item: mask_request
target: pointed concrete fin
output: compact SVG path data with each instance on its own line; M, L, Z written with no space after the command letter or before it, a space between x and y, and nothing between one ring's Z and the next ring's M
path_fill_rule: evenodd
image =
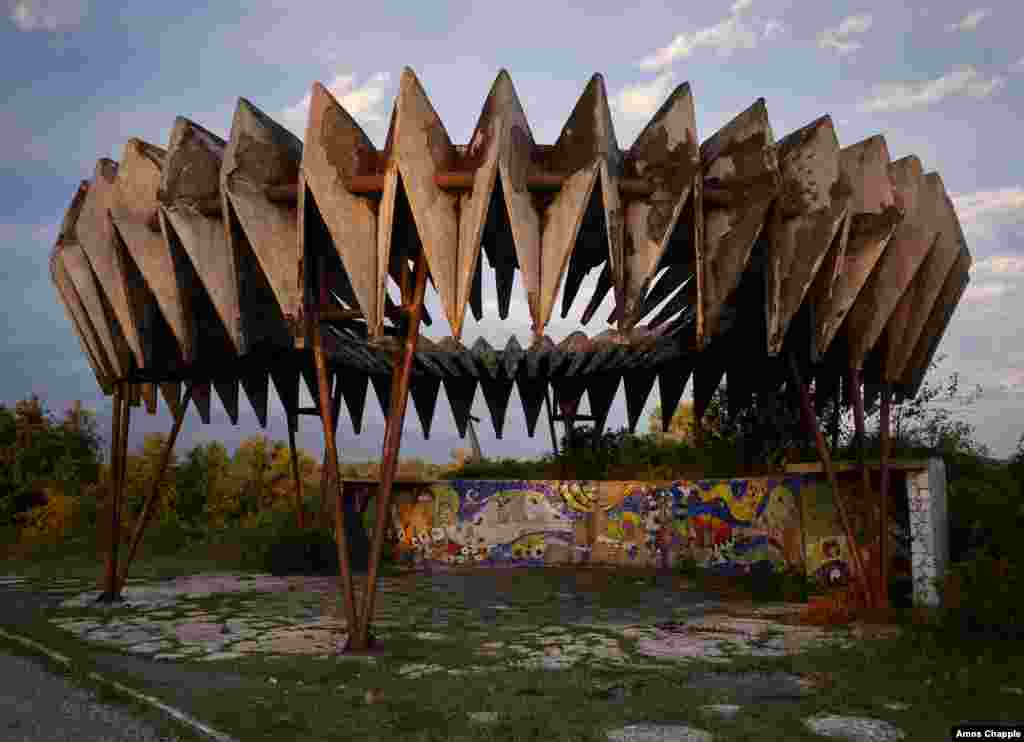
M188 293L205 289L236 353L243 352L241 299L237 276L239 271L234 251L228 241L224 222L219 213L222 207L219 178L225 143L210 132L184 118L178 118L175 123L163 169L160 191L162 229L176 267L181 297L187 307L196 301ZM186 268L178 264L183 256L174 252L179 244L203 288L189 286L185 280ZM186 316L192 316L193 311L186 311Z
M505 347L502 359L502 366L507 377L512 379L516 378L520 362L524 359L525 353L516 337L513 335L508 340Z
M241 376L241 385L248 399L261 428L266 429L269 399L269 377L266 371L257 370L249 372L244 372Z
M362 430L362 424L369 381L368 376L363 373L356 373L346 377L344 383L340 384L345 403L348 409L354 432L358 435Z
M582 325L587 325L611 289L611 273L610 264L606 262L603 266L595 286L594 291L580 319Z
M482 278L483 274L481 264L478 260L474 273L470 293L469 306L475 320L479 322L483 316L482 291Z
M391 374L374 374L369 377L385 420L389 417L391 397Z
M76 331L85 346L99 383L104 386L114 378L113 370L96 333L89 320L81 299L67 271L64 261L64 246L58 243L51 256L51 276Z
M62 220L57 239L57 243L72 242L78 242L77 229L77 223L87 196L90 184L88 180L82 180L79 184Z
M547 210L542 239L540 289L537 311L533 316L536 333L542 333L550 318L558 291L568 266L570 255L576 246L581 226L590 204L598 174L597 166L578 171L567 178L552 204Z
M636 429L657 376L657 370L643 368L631 370L624 374L623 380L625 392L628 425L631 433L635 433Z
M691 292L684 287L677 291L664 305L655 317L651 319L647 326L651 329L655 329L661 325L669 322L684 309L692 304L692 299Z
M626 155L624 167L624 176L646 178L657 186L651 197L630 202L625 211L625 318L634 323L642 318L636 315L650 282L658 268L686 202L692 196L695 180L700 176L700 157L693 97L688 82L676 88L640 134Z
M322 84L314 83L311 94L310 111L306 130L301 173L303 182L313 197L330 234L334 247L347 273L357 300L367 320L369 334L376 337L382 330L382 319L378 314L377 250L377 215L373 199L350 193L346 184L353 177L376 174L380 166L380 155L361 127ZM300 257L305 257L304 231L299 230Z
M912 156L893 163L890 168L896 188L896 200L906 208L906 215L896 231L850 311L846 323L851 365L860 369L869 351L874 347L897 305L935 242L937 217L943 205L943 195L925 186L920 161Z
M514 382L502 374L495 377L481 376L480 385L491 419L497 439L502 440L504 423Z
M483 249L487 257L487 261L494 270L494 283L497 295L499 319L505 320L508 316L516 270L519 266L510 219L502 195L502 187L499 183L496 187L484 234Z
M657 280L647 293L637 316L639 321L645 317L675 292L685 287L689 282L688 278L693 276L694 266L682 263L675 263L670 265L658 275Z
M930 366L935 353L948 326L954 312L970 280L969 272L972 259L965 245L962 249L956 264L946 280L904 372L902 395L902 399L913 399L917 394Z
M233 209L284 316L297 318L300 313L302 294L299 278L299 249L297 225L297 209L296 205L270 200L266 190L275 187L293 186L298 183L302 154L302 144L295 136L244 99L240 99L234 116L231 135L224 157L221 172L221 187L225 219L230 205Z
M313 404L319 409L319 386L317 373L313 365L309 363L302 363L300 366L300 372Z
M238 425L239 407L239 381L236 379L221 381L216 381L213 385L228 417L234 425Z
M770 356L780 353L790 324L804 300L839 232L849 207L851 189L842 176L838 141L830 116L825 116L781 140L777 146L781 187L768 229L768 251L766 262L766 286L767 348ZM837 248L842 252L846 245Z
M937 299L948 276L966 243L954 206L946 191L941 177L936 173L925 174L926 186L941 194L941 204L935 225L938 231L937 241L916 275L911 287L900 301L908 303L908 316L902 337L890 346L892 352L886 361L887 381L894 382L900 379L920 336L924 325Z
M182 399L181 396L181 382L164 382L159 384L160 393L172 416L177 417Z
M446 375L443 379L446 395L449 401L460 437L465 437L477 385L477 378L464 376L456 377Z
M554 402L560 412L565 413L567 410L570 415L576 415L586 387L582 379L562 377L560 378L552 379L551 383L554 391Z
M270 374L279 398L284 408L287 418L291 419L298 414L299 400L299 370L291 366L285 366L280 365L271 369Z
M526 421L528 436L534 437L537 421L544 402L547 385L547 381L531 378L522 366L516 378L516 382Z
M727 300L737 286L764 225L768 210L778 193L779 179L776 148L764 101L760 98L701 145L700 152L704 179L702 187L710 186L726 195L731 206L714 206L705 198L703 205L703 239L697 239L698 312L697 327L698 346L702 348L718 333L721 314Z
M450 325L454 328L460 325L461 308L458 303L457 272L459 229L457 210L458 197L443 190L435 183L435 175L452 169L457 154L442 123L412 70L407 67L402 74L389 138L390 148L386 165L388 175L379 213L379 235L384 231L388 236L384 242L378 237L378 266L387 265L391 243L390 235L394 197L394 176L400 173L419 239L425 252L431 275Z
M588 379L587 392L591 414L596 418L595 427L599 434L604 430L612 404L618 391L622 375L615 373L594 374Z
M166 152L154 146L137 139L131 139L126 145L119 165L115 192L111 209L111 215L116 229L154 298L178 345L182 359L189 364L192 360L191 342L193 331L183 303L169 246L164 239L160 226L158 197Z
M706 412L712 398L720 385L725 372L725 365L720 358L708 358L698 363L694 371L694 412L695 420L701 420Z
M883 137L875 136L839 151L842 174L852 189L846 249L838 264L830 292L818 291L813 299L817 356L823 357L827 352L855 301L903 217L902 212L895 206L895 192L889 172L889 152Z
M85 199L76 227L79 244L83 247L104 294L111 307L113 314L138 366L145 367L145 360L141 339L129 297L121 247L115 233L109 210L113 205L118 164L108 159L100 159L97 164L92 182Z
M94 334L97 338L116 378L123 378L128 372L130 361L122 343L123 339L108 311L100 286L83 248L77 244L67 244L63 252L64 264L70 278L82 302L83 309Z
M211 386L209 382L197 382L193 384L192 395L192 400L203 424L210 424L211 416Z
M424 374L414 378L410 386L410 394L423 430L424 438L429 440L431 428L441 383L441 377Z
M692 362L682 361L677 368L667 369L658 372L659 392L661 403L662 421L662 432L669 432L671 421L679 404L693 370Z

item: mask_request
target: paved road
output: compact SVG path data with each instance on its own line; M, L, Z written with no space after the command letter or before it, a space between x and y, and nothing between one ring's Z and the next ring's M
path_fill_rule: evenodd
M95 691L77 685L68 677L51 671L40 661L12 654L0 649L0 739L12 742L108 742L185 742L178 732L169 730L169 723L139 717L127 707L117 706L101 701Z

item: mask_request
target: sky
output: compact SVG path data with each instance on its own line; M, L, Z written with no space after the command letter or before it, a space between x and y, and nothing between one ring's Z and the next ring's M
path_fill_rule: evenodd
M587 81L596 71L605 75L619 145L625 149L675 86L689 80L694 94L699 137L703 140L759 97L764 96L776 139L828 113L832 116L842 147L884 133L893 160L912 154L941 176L957 208L974 260L971 283L938 351L946 357L936 378L955 371L984 394L965 414L996 457L1009 455L1024 432L1024 163L1020 124L1024 117L1024 4L1011 0L983 4L766 0L687 4L650 2L476 3L339 3L335 0L219 2L212 9L194 2L113 4L86 0L0 0L0 133L0 248L6 255L0 278L0 320L7 330L0 347L0 404L37 394L58 415L76 399L97 412L101 433L108 436L112 405L98 387L49 278L48 260L61 219L80 180L91 178L98 157L117 159L130 136L166 146L175 115L185 115L226 138L239 95L302 135L313 81L327 85L381 146L401 71L407 65L415 71L456 144L467 142L492 82L501 68L509 70L538 142L553 143ZM543 419L534 439L527 438L519 398L514 391L503 441L495 438L479 392L475 404L482 449L487 456L533 456L551 448ZM229 447L261 430L246 401L234 427L214 396L212 423L204 426L191 410L184 423L178 450L216 438ZM402 453L446 462L453 448L469 445L459 438L442 392L431 437L425 440L410 404ZM342 460L359 461L379 457L384 418L371 399L360 437L345 416L338 427ZM503 345L510 333L530 337L525 304L518 283L509 323L467 321L464 342L479 336ZM157 416L134 411L130 444L135 449L147 432L168 432L172 421L162 404ZM317 455L323 450L318 418L300 421L299 444ZM286 440L288 430L281 405L273 396L267 435ZM608 425L626 424L621 389ZM548 331L556 340L577 326L553 321ZM495 306L493 287L486 287L485 304ZM443 319L427 334L446 335Z

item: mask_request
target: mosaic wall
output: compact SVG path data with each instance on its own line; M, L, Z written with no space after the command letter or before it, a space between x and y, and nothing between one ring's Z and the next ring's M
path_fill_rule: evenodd
M799 501L801 490L813 482L813 475L787 477L664 483L557 481L451 481L400 494L391 514L399 558L426 566L467 565L506 566L594 563L671 567L688 558L723 575L803 564Z

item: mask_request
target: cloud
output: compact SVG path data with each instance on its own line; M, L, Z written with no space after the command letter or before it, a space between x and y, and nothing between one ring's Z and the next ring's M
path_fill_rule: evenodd
M387 73L378 73L369 78L360 86L355 86L355 76L350 74L339 74L326 87L346 110L362 124L370 124L381 125L385 123L385 117L378 107L384 100L390 77ZM285 109L281 115L284 124L302 136L307 122L311 97L308 93L301 101Z
M964 230L969 235L992 238L994 225L1008 221L1015 221L1024 217L1024 187L1017 186L962 194L952 194L951 197Z
M966 31L975 30L981 21L991 14L991 10L987 9L977 9L967 14L958 22L947 25L947 31L953 32L958 31Z
M980 99L989 97L1003 86L1005 79L998 76L988 79L980 79L977 71L972 65L958 66L946 75L935 79L918 82L890 82L877 84L871 88L871 97L859 102L858 109L862 112L880 112L909 110L935 104L951 96L963 94Z
M842 56L862 48L863 44L859 41L851 39L852 35L866 32L871 28L873 21L871 14L863 14L845 17L837 27L824 29L818 36L818 46L823 49L833 49Z
M610 104L613 111L629 118L645 118L651 116L665 100L671 91L672 85L672 76L670 72L665 72L652 80L625 87L613 96Z
M78 26L85 17L88 6L87 0L19 0L11 4L10 19L19 30L24 32L37 31L55 32L59 29Z
M659 48L651 55L641 60L638 64L641 68L656 70L669 66L678 59L688 58L698 50L704 48L710 49L722 56L728 56L740 49L754 49L762 37L767 40L776 39L785 26L775 19L759 22L763 29L760 35L754 22L743 18L742 14L752 7L752 0L737 0L731 7L729 16L716 24L690 32L677 34L668 46Z
M995 255L973 263L971 270L972 275L994 275L1012 278L1024 278L1024 257L1008 255Z
M979 304L988 304L993 302L1013 290L1013 286L1007 283L997 282L985 282L987 283L969 284L964 294L963 300L968 303Z

